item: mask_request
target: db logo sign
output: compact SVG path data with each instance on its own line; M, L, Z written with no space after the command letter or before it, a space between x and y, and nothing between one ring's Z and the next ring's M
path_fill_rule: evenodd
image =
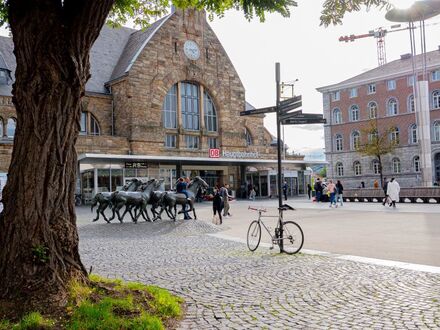
M209 149L209 157L212 158L219 158L220 156L220 149Z

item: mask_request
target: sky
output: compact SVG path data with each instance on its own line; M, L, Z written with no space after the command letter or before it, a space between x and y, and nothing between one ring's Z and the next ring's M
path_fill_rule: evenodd
M348 43L338 41L340 36L355 34L363 34L380 27L390 28L394 23L385 20L385 10L371 9L367 12L365 8L360 12L346 14L342 25L325 27L320 26L319 18L324 0L297 0L299 7L292 7L290 18L284 18L280 15L274 14L268 15L265 23L260 23L258 19L248 22L240 12L230 11L222 18L216 18L210 24L226 50L246 89L246 100L257 108L274 105L276 100L275 63L279 61L281 68L281 80L286 82L298 79L294 87L295 95L302 94L303 113L322 113L322 94L316 91L316 88L337 83L371 69L377 67L376 39L372 37L364 38ZM285 141L290 147L289 151L307 153L324 148L323 125L309 125L300 127L285 126ZM409 31L388 33L385 38L387 62L400 58L401 54L410 53ZM440 44L440 15L426 21L427 51L436 50ZM270 114L265 117L265 126L276 136L275 115ZM397 1L399 5L407 4L406 0Z

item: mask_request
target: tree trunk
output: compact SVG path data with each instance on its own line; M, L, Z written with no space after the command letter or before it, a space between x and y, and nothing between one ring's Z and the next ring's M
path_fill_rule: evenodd
M10 0L9 5L9 20L12 31L17 65L13 90L13 100L17 114L17 123L12 159L8 174L8 180L3 193L4 210L0 217L0 312L7 313L9 309L19 313L34 310L50 311L65 305L67 295L67 285L74 279L85 281L87 273L79 257L74 198L77 162L75 143L78 135L80 116L80 103L89 74L89 52L111 8L113 1L66 0L56 5L54 1L46 0L29 1L23 0Z
M382 190L384 187L383 175L382 168L383 170L381 156L379 155L377 155L377 156L379 163L379 169L380 179Z

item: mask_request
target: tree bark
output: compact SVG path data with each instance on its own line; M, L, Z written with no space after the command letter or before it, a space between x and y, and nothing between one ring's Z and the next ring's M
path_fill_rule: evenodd
M17 115L17 124L11 163L8 174L8 180L3 193L4 210L0 217L0 314L13 310L20 313L34 310L49 311L65 305L67 297L67 285L74 279L86 281L86 271L80 260L74 203L77 161L75 145L78 134L81 109L80 103L89 74L89 52L100 31L115 0L92 1L88 0L34 0L10 0L8 4L10 26L12 31L17 65L13 90L13 100Z

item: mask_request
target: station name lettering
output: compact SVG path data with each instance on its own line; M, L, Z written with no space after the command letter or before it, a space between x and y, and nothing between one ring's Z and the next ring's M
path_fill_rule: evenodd
M222 151L222 157L231 158L260 158L260 156L259 152L242 152L236 151L238 152L226 151Z

